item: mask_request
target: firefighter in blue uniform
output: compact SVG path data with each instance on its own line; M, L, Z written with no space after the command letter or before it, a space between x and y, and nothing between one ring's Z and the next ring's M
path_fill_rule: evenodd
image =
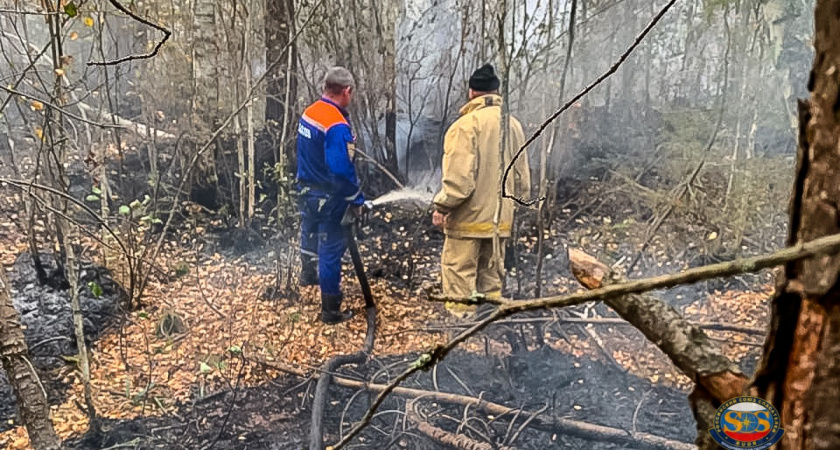
M352 310L340 311L343 298L340 290L341 268L341 259L347 247L341 221L349 207L354 214L360 214L365 201L354 166L355 152L355 139L351 131L347 109L350 103L354 87L354 81L351 73L343 67L332 67L324 78L322 97L307 108L300 119L297 136L297 176L301 217L301 241L302 285L320 285L321 295L321 321L328 324L336 324L353 318Z

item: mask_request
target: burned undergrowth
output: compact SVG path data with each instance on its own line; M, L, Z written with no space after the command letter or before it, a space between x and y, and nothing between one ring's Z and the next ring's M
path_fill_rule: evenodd
M357 350L363 334L361 321L336 332L317 326L315 293L297 287L297 234L294 214L283 227L257 222L242 230L220 212L187 206L176 230L180 243L166 251L169 276L154 280L146 302L125 317L120 332L129 337L107 336L95 343L99 376L120 377L125 365L111 347L127 353L128 376L114 386L101 380L106 424L104 435L82 437L64 430L75 448L90 449L132 443L141 448L298 449L307 439L315 379L283 375L266 368L276 361L297 363L308 377L329 356ZM425 423L445 432L458 432L476 441L522 448L628 448L626 444L604 443L539 428L533 417L557 417L690 443L694 429L686 396L691 385L634 328L611 321L616 316L601 304L551 312L522 314L491 327L432 371L411 378L405 387L485 399L523 412L504 417L435 400L417 400L409 406ZM412 362L423 349L466 326L445 314L441 305L429 303L422 287L437 284L442 233L431 226L428 211L388 205L373 211L359 244L377 297L386 299L374 356L368 364L340 370L341 378L384 384ZM580 182L576 199L557 210L548 235L543 295L560 295L580 289L569 273L566 249L580 248L621 267L639 246L647 226L622 192L609 192L602 181ZM684 287L657 293L693 321L746 323L761 330L766 322L761 300L767 293L768 273ZM714 251L707 227L682 220L662 228L636 270L644 276L672 272L699 264L700 259L727 257ZM407 398L396 396L388 400L357 443L363 447L448 448L418 430L415 421L406 415ZM325 442L334 442L362 417L374 394L335 384L330 388L325 421ZM533 298L536 236L533 211L523 210L507 290L515 298ZM762 334L707 331L748 374L752 372ZM169 313L183 319L187 330L174 336L155 336L158 321ZM248 362L238 385L238 358L228 350L242 343L245 338ZM361 305L349 263L344 272L351 307ZM71 388L59 414L72 410L77 380L70 378ZM679 245L685 250L671 254L670 249ZM599 205L585 199L603 198ZM213 369L204 374L202 362Z
M436 400L414 399L416 407L434 427L451 432L459 431L475 440L496 445L504 444L523 449L568 448L618 449L628 447L622 444L592 442L549 430L529 427L519 429L533 415L556 417L630 431L668 437L677 441L690 442L693 438L693 426L684 393L631 375L613 365L591 360L582 360L548 348L517 355L485 355L469 352L457 352L431 372L412 377L403 385L407 388L454 394L506 405L526 411L498 417L478 409ZM168 448L206 448L210 445L219 449L294 449L302 447L309 427L309 412L313 382L285 375L261 387L241 390L183 407L177 415L109 423L107 436L87 437L71 442L71 448L84 449L101 448L129 443L137 449ZM405 418L406 404L413 400L395 396L386 402L368 430L357 441L364 448L442 449L447 447L422 434ZM331 389L325 422L327 442L333 442L365 412L372 399L372 393L339 387ZM418 356L413 354L382 358L337 376L384 383Z

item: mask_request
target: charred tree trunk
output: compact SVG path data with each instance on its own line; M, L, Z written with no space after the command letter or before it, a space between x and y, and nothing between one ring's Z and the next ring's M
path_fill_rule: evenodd
M283 128L296 128L295 121L286 116L295 114L291 104L297 96L297 86L294 74L297 69L297 45L292 42L295 32L294 13L294 0L267 0L266 5L265 30L266 48L266 64L270 65L275 61L282 59L289 62L284 65L277 65L273 72L268 74L266 81L266 102L265 117L266 127L271 136L296 136L294 132ZM277 143L278 153L278 162L286 162L283 167L294 167L294 146L288 144L282 139ZM290 47L287 55L286 46Z
M840 266L840 254L809 259L787 265L779 277L776 294L772 300L771 330L765 343L764 355L749 393L770 401L780 413L784 435L778 446L780 450L805 449L840 449L840 369L840 288L837 283ZM808 85L811 96L810 101L800 101L799 108L800 127L797 169L790 210L789 245L813 240L820 237L840 233L840 156L837 151L840 140L840 118L836 113L840 104L840 25L840 0L817 0L815 10L815 58Z
M12 386L16 398L20 420L27 430L31 444L35 450L47 450L60 449L61 445L50 419L50 410L44 389L30 360L22 328L17 311L14 309L10 291L10 286L5 274L5 270L0 266L0 358L4 370Z

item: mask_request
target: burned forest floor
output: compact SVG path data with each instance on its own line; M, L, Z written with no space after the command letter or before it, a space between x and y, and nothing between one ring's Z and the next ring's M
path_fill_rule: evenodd
M73 362L46 369L55 428L71 449L307 449L312 400L318 368L330 357L359 350L364 339L363 300L347 256L343 284L347 302L358 314L351 322L333 327L320 324L318 288L299 288L295 227L279 232L272 226L245 232L226 227L197 209L163 248L141 302L104 323L91 342L94 403L102 419L102 434L88 435L80 376ZM589 304L567 309L516 315L469 340L433 370L410 377L403 387L474 398L518 409L502 415L436 398L391 396L350 448L438 449L450 448L417 428L418 420L446 432L462 434L476 442L519 449L567 448L616 449L629 447L592 438L587 440L537 424L539 417L552 417L691 443L696 432L687 397L692 385L652 343L602 305ZM424 288L437 282L443 235L432 227L428 212L385 206L374 212L359 243L379 309L377 334L372 358L364 365L343 367L335 375L349 381L385 384L409 367L418 356L468 326L475 318L455 318L440 304L429 301ZM568 269L567 248L579 248L623 271L633 261L651 229L620 197L602 196L594 182L575 199L559 202L544 243L546 255L541 296L582 291ZM691 320L710 326L706 333L749 375L755 368L769 315L767 300L773 291L770 272L686 286L656 293ZM740 255L717 251L725 230L685 226L680 215L658 230L628 278L657 275ZM534 298L537 234L533 210L521 211L506 291L515 299ZM363 416L376 393L347 385L331 385L325 420L325 442L332 445ZM13 220L0 223L0 259L7 268L29 250L24 231ZM29 449L26 434L12 413L2 418L1 446L11 449ZM753 254L781 247L785 229L770 225L761 238L746 239L742 254ZM85 235L80 242L81 256L92 264L105 265L97 241ZM3 214L15 215L22 200L19 192L3 191ZM107 271L121 285L125 283L124 270ZM714 325L737 325L737 331L716 331ZM596 204L583 199L600 196L607 200Z

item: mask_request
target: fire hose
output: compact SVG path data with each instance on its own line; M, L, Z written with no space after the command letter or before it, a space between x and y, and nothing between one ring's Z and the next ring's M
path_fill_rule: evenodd
M365 272L357 241L357 236L359 232L358 223L361 215L354 212L354 208L348 207L343 217L341 223L353 264L355 273L360 285L365 302L365 308L374 308L376 307L369 282ZM361 214L367 214L372 208L371 203L367 203L359 209L361 209Z
M341 223L359 283L365 300L367 329L364 343L360 351L346 355L338 355L331 358L325 363L321 370L321 375L317 382L313 402L309 449L314 450L324 450L323 438L324 418L327 403L329 386L332 374L340 367L346 364L359 364L364 363L373 350L376 330L376 306L368 280L366 276L357 241L358 227L358 222L371 208L371 204L367 204L360 209L349 207L342 218Z

